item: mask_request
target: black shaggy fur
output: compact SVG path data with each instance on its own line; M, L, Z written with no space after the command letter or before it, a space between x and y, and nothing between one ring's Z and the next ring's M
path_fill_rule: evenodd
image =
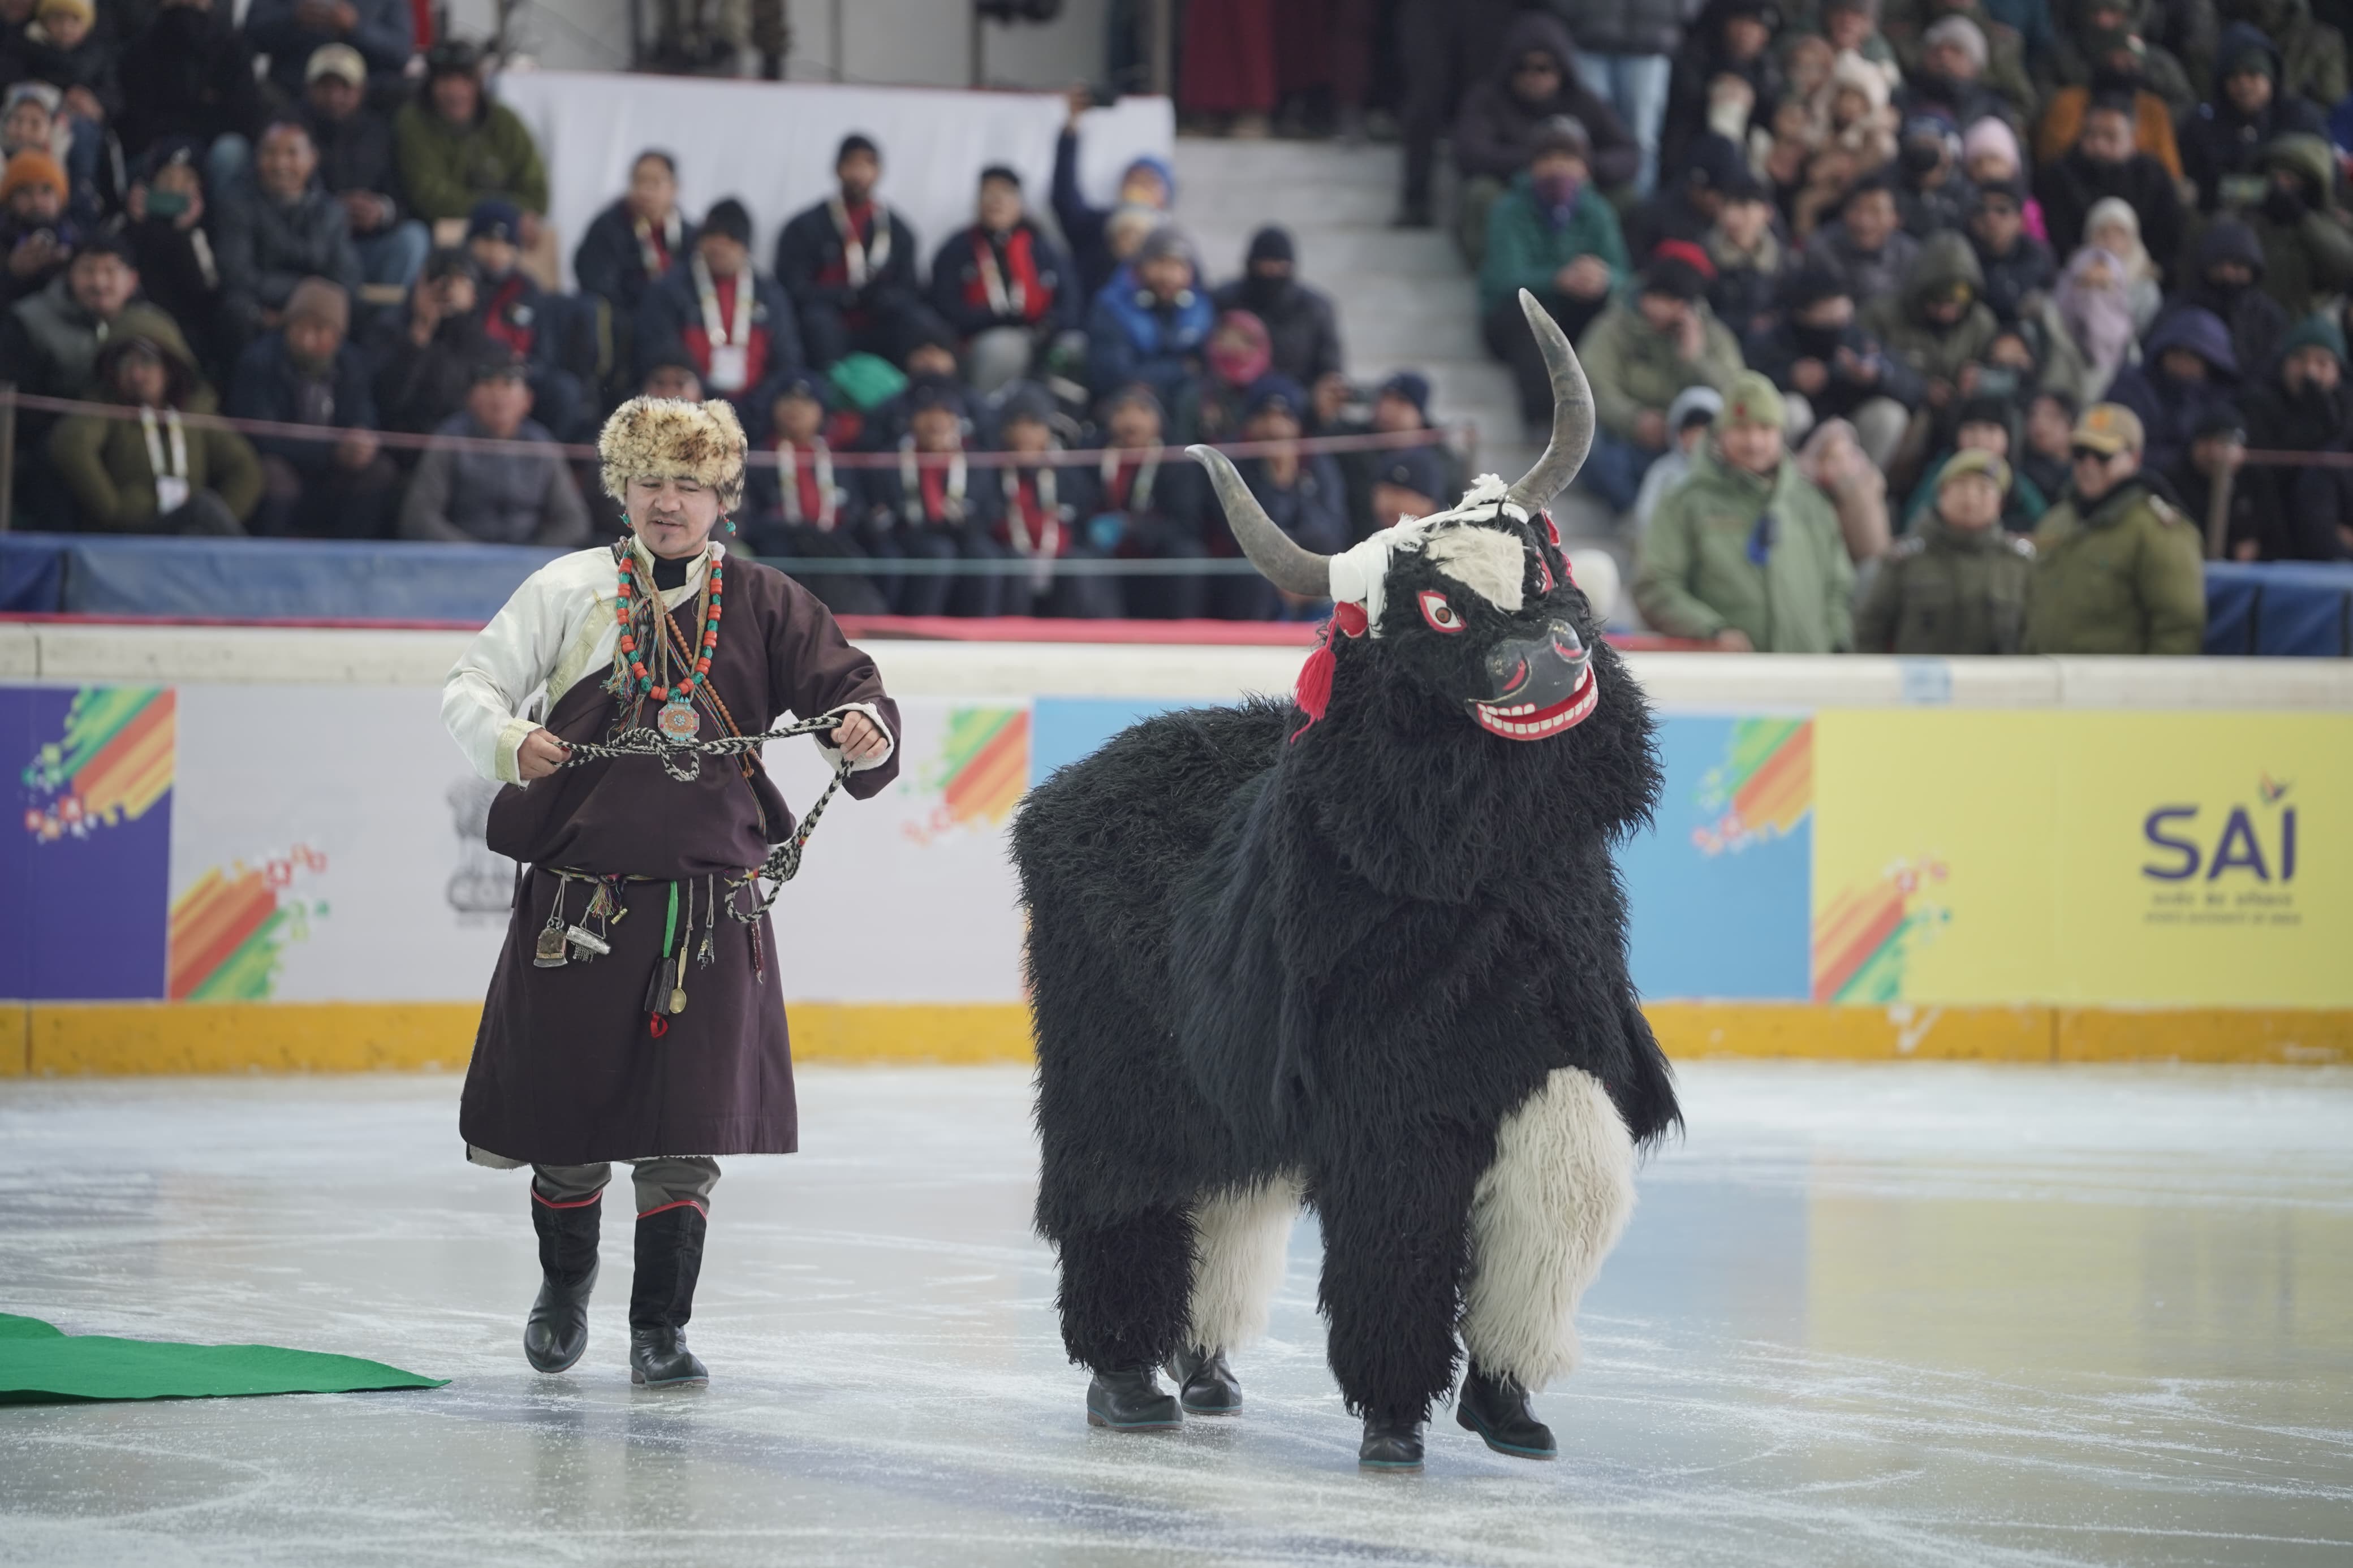
M1506 530L1526 548L1525 607L1508 616L1412 553L1392 563L1380 637L1340 640L1329 715L1291 742L1303 716L1278 701L1174 712L1138 723L1030 792L1014 825L1014 847L1030 920L1028 959L1039 1047L1037 1117L1044 1159L1036 1225L1060 1253L1063 1338L1071 1358L1100 1371L1161 1363L1178 1347L1189 1317L1193 1205L1207 1194L1277 1173L1297 1173L1323 1222L1330 1363L1353 1412L1419 1419L1452 1387L1472 1194L1504 1119L1560 1067L1582 1068L1604 1085L1637 1141L1653 1141L1679 1119L1668 1068L1637 1005L1626 953L1627 907L1611 849L1648 818L1661 784L1651 712L1542 527L1496 515L1465 525ZM1579 726L1539 742L1511 741L1476 727L1464 700L1496 690L1486 659L1500 643L1566 618L1591 646L1599 706ZM1423 588L1443 591L1467 625L1455 636L1431 630L1416 602Z

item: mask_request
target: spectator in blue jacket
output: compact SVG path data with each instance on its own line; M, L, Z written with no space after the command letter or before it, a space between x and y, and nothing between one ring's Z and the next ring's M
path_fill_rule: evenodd
M1176 229L1164 227L1148 236L1131 264L1120 269L1095 297L1089 321L1089 385L1099 397L1138 381L1150 387L1166 408L1182 409L1191 405L1187 388L1199 373L1202 352L1214 322L1214 307L1207 291L1198 286L1197 263L1187 240Z
M2140 419L2144 432L2143 468L2170 475L2189 451L2204 417L2232 402L2238 391L2240 371L2227 326L2209 310L2194 307L2175 310L2158 322L2145 342L2143 362L2122 369L2107 391L2107 401L2128 408Z
M1284 376L1268 375L1254 386L1246 405L1242 440L1284 444L1267 455L1244 458L1238 466L1254 497L1274 522L1303 547L1322 553L1337 553L1350 543L1345 481L1332 457L1324 454L1303 455L1295 448L1309 405L1305 391ZM1217 618L1235 620L1293 619L1322 616L1326 605L1282 593L1256 574L1216 576L1210 580L1209 613ZM1209 520L1205 530L1211 555L1231 558L1241 552L1222 516Z
M1137 208L1166 213L1174 208L1176 188L1173 169L1166 159L1145 154L1132 160L1122 177L1117 201L1111 207L1094 207L1081 193L1078 182L1078 125L1081 115L1092 104L1089 89L1080 87L1070 93L1068 119L1058 142L1051 194L1052 211L1072 252L1083 297L1093 298L1121 265L1112 242L1112 220L1122 209Z
M341 431L333 439L264 435L252 437L262 461L263 498L248 528L253 534L332 538L377 538L388 531L398 477L375 437L377 418L365 356L349 340L351 301L344 289L322 279L307 279L288 298L282 325L249 343L234 368L226 412L235 417Z
M334 42L355 47L367 63L372 84L385 85L397 82L416 47L411 0L253 0L243 23L247 41L256 53L269 57L269 77L290 100L303 96L305 68L315 50Z

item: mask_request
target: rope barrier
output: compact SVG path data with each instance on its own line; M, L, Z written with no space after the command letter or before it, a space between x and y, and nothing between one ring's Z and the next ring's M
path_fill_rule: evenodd
M189 428L226 430L252 437L335 443L355 434L369 437L385 447L399 450L443 449L545 458L552 450L570 461L595 461L599 454L593 445L332 427L181 410L181 421ZM1236 458L1293 453L1303 456L1393 450L1439 445L1475 447L1476 427L1461 423L1410 431L1303 437L1289 441L1219 442L1217 448ZM960 459L970 468L1093 466L1111 451L1125 460L1191 461L1184 447L1165 446L1152 448L1079 448L1029 454L977 450L914 454L919 467L944 468ZM88 416L114 420L135 420L142 411L130 405L61 398L0 388L0 405L43 413ZM902 459L899 452L840 450L829 454L836 469L897 469ZM748 467L774 468L781 462L776 450L754 444L747 455Z

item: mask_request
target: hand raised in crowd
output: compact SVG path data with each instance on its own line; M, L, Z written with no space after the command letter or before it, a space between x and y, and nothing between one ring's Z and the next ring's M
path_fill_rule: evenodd
M889 750L889 741L885 732L863 712L852 711L844 716L829 739L849 763L858 763L880 760Z
M1335 422L1348 401L1352 389L1345 374L1336 371L1327 373L1316 380L1311 394L1311 403L1314 415L1320 427L1328 427Z
M1680 321L1677 329L1677 349L1679 356L1685 362L1696 362L1704 352L1705 340L1704 325L1695 310L1686 310Z
M61 247L53 232L40 228L25 237L10 250L7 259L8 271L15 277L24 279L34 277L69 254L67 247Z
M1094 97L1092 88L1082 83L1074 83L1065 89L1064 98L1066 108L1066 127L1075 131L1082 114L1094 106Z
M1610 286L1609 267L1596 256L1587 255L1577 258L1559 269L1555 276L1556 287L1571 297L1588 300L1599 298L1608 292Z
M517 748L517 770L520 777L526 784L549 775L559 770L569 758L569 749L543 727L530 731Z

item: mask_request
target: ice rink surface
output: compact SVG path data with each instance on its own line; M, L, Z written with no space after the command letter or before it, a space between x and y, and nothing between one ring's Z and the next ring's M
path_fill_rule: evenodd
M185 1564L1287 1563L1668 1564L2344 1564L2353 1562L2353 1075L2324 1070L1700 1064L1682 1071L1690 1134L1649 1161L1634 1224L1586 1302L1584 1369L1537 1402L1563 1445L1550 1466L1493 1456L1439 1412L1426 1475L1366 1477L1322 1356L1314 1221L1299 1226L1271 1342L1239 1358L1249 1408L1165 1436L1090 1431L1053 1325L1051 1259L1028 1229L1034 1163L1023 1070L805 1071L802 1155L728 1164L691 1339L715 1374L707 1391L633 1392L625 1367L628 1225L614 1203L588 1356L569 1376L541 1378L522 1362L519 1326L536 1283L523 1178L461 1164L452 1077L0 1083L0 1306L84 1332L272 1342L370 1356L454 1380L440 1392L0 1409L0 1563Z

